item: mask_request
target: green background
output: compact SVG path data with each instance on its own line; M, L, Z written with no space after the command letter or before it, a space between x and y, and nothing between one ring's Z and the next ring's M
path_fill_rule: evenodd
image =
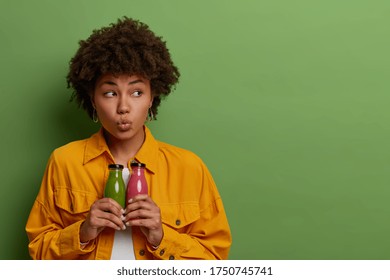
M69 102L70 93L65 81L69 61L77 49L79 40L84 39L95 29L106 25L125 15L144 21L156 34L163 36L182 75L176 90L161 105L158 120L149 125L157 139L194 151L203 159L212 173L222 195L233 235L230 259L390 259L390 151L389 147L390 125L389 103L390 99L390 1L386 0L247 0L225 1L199 0L129 1L86 1L0 0L0 119L1 177L0 194L1 204L0 259L28 259L25 223L38 190L47 160L53 149L70 141L87 137L98 128L76 104Z

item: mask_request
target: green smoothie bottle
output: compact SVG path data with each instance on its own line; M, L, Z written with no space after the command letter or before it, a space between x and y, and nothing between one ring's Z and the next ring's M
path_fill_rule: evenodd
M108 179L106 183L104 192L104 196L107 197L111 198L115 200L120 204L122 208L125 208L125 201L126 191L124 181L122 175L122 171L124 167L123 165L117 164L109 164L108 166L109 170L109 174Z

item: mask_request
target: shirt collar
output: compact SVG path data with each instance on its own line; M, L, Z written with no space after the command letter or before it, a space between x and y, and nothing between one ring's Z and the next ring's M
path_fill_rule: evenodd
M110 155L110 152L107 145L103 135L103 129L101 128L100 130L87 139L85 151L84 156L84 160L83 164L87 163L91 160L97 157L106 152Z
M157 168L158 152L158 143L151 133L149 129L145 125L144 127L145 135L145 139L143 144L140 149L137 153L135 157L137 161L145 164L147 169L151 171L154 174Z
M157 170L158 148L158 143L151 133L149 129L144 125L145 139L143 144L140 149L135 156L135 160L145 164L147 169L153 173ZM103 129L101 128L98 132L94 134L87 140L85 152L84 157L84 164L88 163L91 160L105 153L106 153L112 157L103 135Z

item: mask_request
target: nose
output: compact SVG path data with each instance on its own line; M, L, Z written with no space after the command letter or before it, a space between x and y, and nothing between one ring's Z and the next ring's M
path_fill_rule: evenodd
M121 96L118 100L118 104L117 109L118 114L126 114L130 112L130 105L128 101L127 99L126 101L126 96L122 95Z

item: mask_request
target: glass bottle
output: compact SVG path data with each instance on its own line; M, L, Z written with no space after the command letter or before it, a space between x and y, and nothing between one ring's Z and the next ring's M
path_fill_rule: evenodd
M139 194L148 194L148 187L147 182L145 176L145 164L136 162L132 162L130 166L131 168L131 174L127 187L126 198L126 202L127 204L128 200Z
M109 175L106 183L104 192L104 196L107 197L111 198L115 200L120 204L122 208L125 208L125 184L122 175L122 171L124 167L123 165L117 164L110 164L108 165L109 171Z

